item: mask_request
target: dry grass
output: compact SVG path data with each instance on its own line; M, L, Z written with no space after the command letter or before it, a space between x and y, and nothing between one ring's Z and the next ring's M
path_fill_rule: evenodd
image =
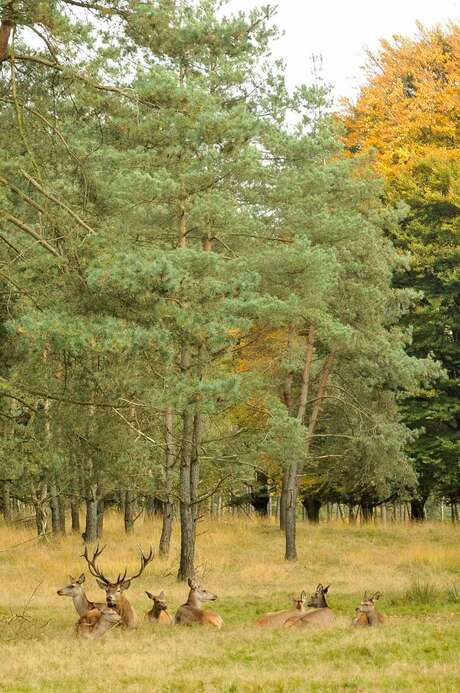
M142 622L135 632L115 631L99 642L75 641L72 628L76 615L69 599L57 597L56 590L67 583L67 574L84 572L81 540L73 537L41 547L30 541L9 552L1 549L29 540L33 532L0 528L0 638L2 657L0 661L0 690L12 692L143 691L377 691L381 690L460 691L460 529L446 525L349 528L338 524L318 527L299 526L298 539L300 560L292 565L282 561L283 539L274 524L232 520L218 523L203 522L199 528L198 575L203 584L220 596L215 606L227 624L221 632L204 629L157 629ZM289 597L304 588L310 593L318 582L331 583L330 602L339 616L336 626L318 633L260 630L252 624L259 613L289 606ZM135 569L138 545L158 544L159 524L146 522L129 539L122 534L119 519L113 516L107 523L102 565L107 573L117 574L125 565ZM143 591L165 589L172 613L184 599L187 590L175 580L178 545L174 542L170 560L156 559L141 578L132 585L128 594L140 617L151 606ZM349 626L354 607L365 589L383 591L381 608L389 617L389 624L377 630L356 630ZM88 595L101 600L102 593L88 577ZM24 614L24 607L33 592L33 598Z

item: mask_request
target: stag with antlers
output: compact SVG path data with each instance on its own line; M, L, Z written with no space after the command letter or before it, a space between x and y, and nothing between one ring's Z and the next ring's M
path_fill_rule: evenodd
M148 555L144 555L143 551L140 548L140 567L137 573L127 578L127 568L123 574L119 574L117 580L114 582L105 577L101 569L97 566L96 562L103 551L105 547L99 548L98 544L92 558L89 559L87 546L82 556L86 561L90 572L96 579L98 586L106 592L106 602L108 607L117 611L121 618L121 625L128 628L134 628L137 623L137 616L132 606L126 597L124 593L130 586L131 582L142 574L147 565L151 562L154 556L152 546Z

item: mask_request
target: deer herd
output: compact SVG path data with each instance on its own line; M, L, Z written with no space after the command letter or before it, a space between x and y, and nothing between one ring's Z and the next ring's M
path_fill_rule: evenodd
M86 548L82 556L86 561L90 574L95 578L98 585L106 594L105 602L94 602L88 599L84 588L85 577L83 573L76 579L70 575L70 584L57 591L58 595L71 597L79 618L75 626L75 632L78 637L97 639L114 627L135 628L137 624L136 612L125 594L134 579L138 578L153 558L153 549L146 555L140 550L140 566L138 572L127 578L127 570L119 574L116 581L109 580L98 566L97 561L104 549L97 546L91 559ZM208 625L221 630L224 623L220 615L209 609L202 609L203 604L215 601L218 596L199 586L193 579L188 580L189 591L187 601L179 607L173 618L168 611L164 590L157 595L148 591L144 593L153 603L150 610L145 613L145 619L148 623L163 625ZM319 583L314 593L307 602L306 592L302 591L299 597L294 599L292 608L281 611L266 613L256 620L257 626L277 628L304 628L308 629L326 626L333 623L336 617L332 609L328 606L326 598L330 585L326 587ZM356 614L352 621L353 626L376 626L385 622L385 617L376 610L375 603L380 597L380 592L370 595L365 592L363 599L356 609Z

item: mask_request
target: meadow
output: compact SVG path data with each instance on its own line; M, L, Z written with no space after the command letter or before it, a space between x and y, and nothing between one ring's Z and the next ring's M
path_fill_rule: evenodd
M332 523L314 527L300 522L298 530L299 561L291 564L283 561L283 537L274 523L229 518L218 522L201 521L198 534L197 579L220 597L213 605L226 622L222 631L203 628L156 627L142 621L151 604L143 592L165 590L171 614L185 600L188 589L176 580L178 546L174 541L169 559L156 558L126 593L139 615L139 627L134 631L113 630L99 641L77 640L72 630L77 617L70 599L57 596L56 591L68 583L68 574L86 573L80 537L70 537L41 546L30 540L34 531L0 527L0 690L10 693L41 691L46 693L171 691L281 692L286 691L460 691L460 528L447 524L369 526L351 527ZM318 582L331 583L328 601L338 616L335 626L317 631L263 630L253 624L258 614L289 607L291 597L304 589L311 595ZM100 561L105 573L115 575L127 565L132 571L137 565L137 547L158 543L160 527L155 521L144 521L129 538L123 534L119 518L113 514L107 522L104 543L108 544ZM382 591L379 608L388 618L387 624L378 628L353 628L350 624L356 606L365 590ZM89 598L102 600L103 593L87 573L86 585ZM10 551L4 549L25 542Z

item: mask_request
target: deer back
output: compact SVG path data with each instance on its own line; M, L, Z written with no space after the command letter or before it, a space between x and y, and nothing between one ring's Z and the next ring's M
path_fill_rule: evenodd
M302 592L299 599L294 599L294 605L291 609L275 612L270 612L259 617L256 621L256 625L264 627L279 627L283 626L285 622L291 618L297 618L306 613L305 604L305 600L306 596L305 592Z

